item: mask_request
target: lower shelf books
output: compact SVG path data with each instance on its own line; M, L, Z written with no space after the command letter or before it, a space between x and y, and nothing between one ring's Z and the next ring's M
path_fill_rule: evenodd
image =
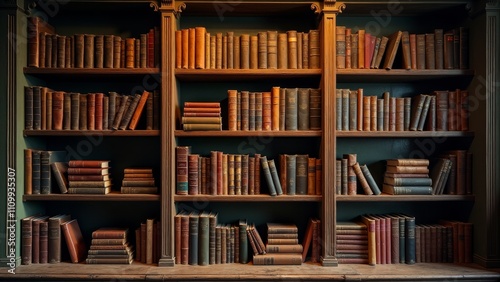
M135 260L147 264L155 264L159 262L160 256L161 229L158 221L149 217L145 222L141 223L139 227L135 231L135 238L136 242L135 246Z
M103 228L100 228L92 232L92 242L86 261L87 264L129 264L133 261L134 249L128 242L128 228L112 228L107 227Z

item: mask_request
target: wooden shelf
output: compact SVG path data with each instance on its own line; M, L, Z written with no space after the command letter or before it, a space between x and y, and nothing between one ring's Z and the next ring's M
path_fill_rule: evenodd
M140 136L144 137L151 136L160 136L160 130L84 130L86 131L78 130L24 130L23 132L24 136L64 136L94 136L98 135L105 136L114 136L118 137L135 136Z
M196 201L200 202L204 201L211 202L320 202L323 196L319 195L287 195L273 196L263 194L259 195L175 195L174 200L178 202L184 201L185 202L192 201Z
M135 76L154 75L158 75L160 72L159 68L47 68L25 67L23 70L25 75L26 74L39 76L43 76L45 78L50 78L50 77L59 79L62 76L66 77L71 76L97 77L102 76Z
M160 201L160 195L154 194L122 194L118 192L112 192L106 195L88 194L39 194L23 195L23 201Z
M345 138L352 137L359 138L357 137L370 138L392 137L409 138L432 137L474 137L474 132L468 131L336 131L336 136Z
M430 70L432 69L416 70L394 69L389 70L381 69L337 69L337 82L378 82L382 83L393 82L401 82L418 81L435 80L439 79L457 77L472 78L474 74L474 70L448 69Z
M179 80L192 81L213 81L242 80L268 79L273 78L286 78L288 79L293 78L316 77L319 79L322 73L322 69L175 69L175 75Z
M366 264L340 264L336 267L324 267L317 263L306 262L299 266L256 266L251 263L247 264L217 264L206 266L176 265L172 267L160 267L134 262L129 265L101 265L63 262L55 264L43 264L21 265L17 267L15 277L6 271L0 272L0 279L5 280L21 279L25 281L63 281L68 280L91 281L133 281L188 281L208 281L216 280L227 281L321 281L418 281L498 281L500 274L496 269L486 269L474 264L431 263L403 264L391 264L371 266Z
M322 131L318 130L290 131L230 131L226 130L218 131L191 131L175 130L175 137L248 137L252 136L281 137L319 137L322 135Z
M378 195L336 195L336 201L339 202L403 202L413 202L420 201L424 202L447 201L467 201L472 202L476 199L474 195L397 195L382 194Z

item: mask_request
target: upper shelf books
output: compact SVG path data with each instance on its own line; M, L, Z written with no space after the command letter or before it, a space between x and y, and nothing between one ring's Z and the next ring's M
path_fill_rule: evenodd
M400 68L409 70L420 69L469 69L469 30L465 27L459 27L446 31L437 27L433 32L422 34L417 34L399 30L390 35L384 36L376 36L363 29L359 29L355 34L352 29L345 26L336 26L336 55L337 69L384 69L389 70L393 68L395 59L399 51L402 59L402 63ZM395 66L400 66L397 62Z
M270 31L263 31L253 35L245 33L239 35L232 31L211 33L207 31L205 27L194 27L175 31L176 54L175 67L186 69L316 69L320 68L320 34L318 30L311 30L307 32L299 32L295 30L290 30L286 32Z
M57 34L54 27L49 24L39 17L34 16L28 18L28 67L53 68L153 68L159 66L160 50L160 33L158 27L151 28L147 33L141 34L139 38L123 38L117 35L84 34L64 35Z

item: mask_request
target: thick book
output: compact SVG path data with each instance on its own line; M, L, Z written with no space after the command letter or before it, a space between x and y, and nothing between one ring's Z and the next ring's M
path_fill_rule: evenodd
M28 46L28 67L41 67L40 60L41 56L40 53L41 45L40 38L39 34L44 33L55 34L55 28L49 24L40 17L36 16L32 16L28 18L27 40Z
M134 112L133 113L128 126L129 129L134 130L136 129L137 125L145 106L148 99L151 94L149 92L145 91L144 91L141 96L136 107Z
M87 248L85 244L81 230L76 219L71 220L63 223L61 223L61 230L66 240L66 244L68 248L71 260L71 262L76 263L80 262L84 260L87 252Z
M272 196L276 196L277 194L277 192L271 172L269 167L269 163L266 156L263 156L260 158L261 162L262 171L268 187L269 193Z
M54 163L50 164L53 175L53 176L61 194L64 194L68 192L68 186L69 188L67 176L68 164L67 162L52 162Z
M380 189L372 175L366 164L360 166L361 170L367 181L374 195L378 195L382 193L381 192Z
M63 250L66 250L67 248L62 246L63 242L61 231L61 224L65 223L71 219L71 215L61 214L48 218L48 233L49 231L48 240L48 263L57 263L61 262ZM63 245L66 246L66 244Z
M387 194L394 195L432 195L432 186L400 186L396 186L389 184L383 184L383 192Z
M386 50L386 54L385 59L383 64L383 68L388 70L392 69L392 68L401 39L402 33L402 31L396 31L396 32L389 36L389 40L387 44Z
M265 253L267 254L258 255L254 255L253 258L253 264L256 265L301 265L302 263L302 257L300 253Z
M40 151L40 194L52 194L52 184L56 182L52 180L51 165L55 162L63 162L68 160L68 155L66 151Z

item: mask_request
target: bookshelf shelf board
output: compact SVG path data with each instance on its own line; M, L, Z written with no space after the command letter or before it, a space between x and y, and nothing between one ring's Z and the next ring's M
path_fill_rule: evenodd
M160 195L154 194L122 194L118 192L112 192L106 195L74 194L39 194L23 195L23 201L136 201L160 201Z
M322 69L176 69L175 72L176 77L181 80L192 81L219 81L236 80L240 81L245 79L250 80L258 79L281 78L288 78L286 79L294 78L315 77L319 78L322 73Z
M135 136L160 136L160 130L92 130L88 131L72 130L24 130L23 132L25 137L28 136L95 136L99 135L104 136L114 136L118 137Z
M55 75L59 76L101 76L103 75L108 76L147 75L158 75L160 72L159 68L47 68L25 67L24 70L24 74L34 75L41 76L51 76Z
M289 131L230 131L226 130L218 131L191 131L175 130L175 137L243 137L256 136L289 137L320 137L323 132L319 130Z
M376 196L372 195L336 195L337 201L340 202L370 202L374 201L379 202L405 202L412 201L410 202L420 201L424 202L455 201L466 201L473 202L476 198L472 195L397 195L381 194Z
M381 82L385 83L390 82L397 82L420 81L441 79L446 78L465 77L472 78L474 74L474 70L450 69L436 69L432 70L428 69L420 70L391 69L392 70L378 69L337 69L337 82L357 82L361 81L368 82Z
M317 202L321 201L322 195L287 195L273 196L262 194L260 195L175 195L174 197L175 201L180 202L198 201L221 202Z
M433 137L474 137L474 132L468 131L336 131L336 137L361 137L365 138L390 137L399 137L410 138Z

